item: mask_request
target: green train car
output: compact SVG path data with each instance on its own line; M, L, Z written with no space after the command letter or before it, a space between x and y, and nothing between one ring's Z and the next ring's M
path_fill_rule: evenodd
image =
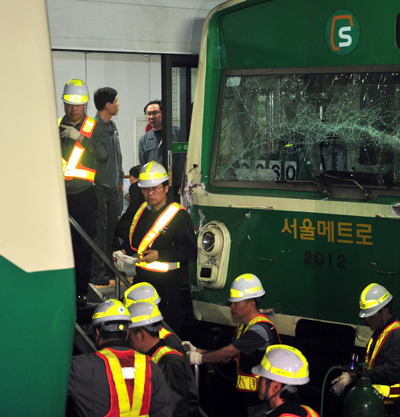
M209 14L203 30L199 66L187 160L185 198L198 230L199 255L191 273L192 297L196 317L206 322L233 325L227 300L232 279L249 271L260 278L266 291L260 307L268 311L282 335L295 336L297 323L302 319L326 328L333 323L354 330L354 346L365 346L371 332L358 317L360 292L371 282L383 284L394 296L395 315L399 315L400 185L400 3L395 1L381 3L371 0L318 1L278 0L233 0L220 5Z
M2 198L0 209L0 271L1 291L0 312L2 331L0 342L0 404L2 417L64 417L76 315L74 265L61 160L61 150L58 128L50 43L45 0L24 0L16 2L2 2L0 32L2 40L0 68L2 80L0 112L1 132L0 190Z

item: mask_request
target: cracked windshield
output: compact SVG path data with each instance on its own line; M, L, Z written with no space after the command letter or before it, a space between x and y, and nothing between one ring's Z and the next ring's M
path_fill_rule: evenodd
M233 182L241 181L260 182L288 182L329 181L338 185L354 182L361 185L390 187L400 185L400 130L399 117L400 95L400 77L398 73L338 73L334 74L309 74L228 76L226 81L219 138L215 180Z

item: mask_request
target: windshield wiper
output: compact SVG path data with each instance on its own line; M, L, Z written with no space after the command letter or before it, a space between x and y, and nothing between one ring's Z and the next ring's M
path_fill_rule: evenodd
M355 185L361 189L367 201L371 199L372 197L372 193L371 193L357 182L355 179L347 178L343 178L325 173L322 173L323 176L327 178L330 178L342 181L346 181L354 183Z

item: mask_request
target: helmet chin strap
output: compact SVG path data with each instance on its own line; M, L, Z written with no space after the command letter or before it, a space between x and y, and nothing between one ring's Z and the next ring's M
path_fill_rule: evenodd
M270 397L266 398L264 402L268 402L279 394L285 391L287 391L291 393L293 393L297 392L297 387L292 385L286 385ZM271 380L268 379L267 381L266 388L266 393L269 391ZM275 408L270 409L265 415L267 415L272 412Z

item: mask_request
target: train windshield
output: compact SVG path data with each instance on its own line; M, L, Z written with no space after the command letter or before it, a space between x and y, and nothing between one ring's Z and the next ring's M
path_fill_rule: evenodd
M275 73L254 74L249 71L232 71L224 75L225 85L220 98L220 117L217 128L212 175L214 183L221 181L227 186L238 186L238 182L247 181L246 186L259 188L261 181L267 189L269 184L282 184L290 182L302 183L328 180L337 185L355 182L362 186L391 187L400 185L400 74L395 72L315 73Z

